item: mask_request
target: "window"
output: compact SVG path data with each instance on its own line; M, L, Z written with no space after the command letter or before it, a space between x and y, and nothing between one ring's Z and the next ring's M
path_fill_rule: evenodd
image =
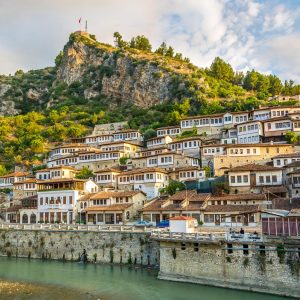
M40 200L40 205L43 205L43 197L41 197Z
M227 250L228 254L232 254L233 253L232 244L227 244Z
M264 177L263 176L259 176L259 183L264 183Z
M242 182L242 176L238 175L237 178L237 182L240 183Z
M244 175L243 177L243 181L244 183L248 183L248 175Z
M243 253L244 255L248 255L249 253L248 247L249 249L248 245L245 245L244 243L243 248Z
M272 176L272 181L273 183L277 183L277 176L275 175Z
M270 176L266 176L266 183L270 183L271 181L271 180Z
M73 197L71 196L69 196L69 204L73 204Z
M63 204L66 204L66 196L63 196Z
M231 176L230 179L231 177L231 183L235 183L235 176Z

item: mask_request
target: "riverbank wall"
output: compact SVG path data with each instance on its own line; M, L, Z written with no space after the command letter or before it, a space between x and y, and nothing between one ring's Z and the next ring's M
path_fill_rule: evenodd
M277 240L258 244L254 243L241 244L233 242L229 244L223 242L217 241L193 243L186 242L182 243L169 241L161 241L160 246L160 270L158 278L166 280L196 283L205 285L252 291L300 298L300 261L299 257L300 245L299 241L288 243Z
M120 232L105 231L101 232L83 231L41 230L27 230L5 229L0 229L0 256L22 257L68 261L75 261L79 260L85 248L89 261L104 263L139 264L145 266L157 266L159 263L159 242L150 239L150 233L144 232Z

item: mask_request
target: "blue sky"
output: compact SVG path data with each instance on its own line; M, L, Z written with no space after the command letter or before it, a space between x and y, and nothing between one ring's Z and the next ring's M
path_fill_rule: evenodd
M266 1L252 0L86 0L0 0L0 55L1 59L0 73L5 74L13 73L18 69L28 70L53 65L54 58L66 42L71 31L79 30L78 21L79 17L88 20L90 32L96 35L99 40L109 43L113 42L113 32L118 31L127 39L138 34L143 34L149 37L155 49L164 40L178 51L191 58L192 62L201 67L206 67L210 65L215 56L220 56L231 64L238 70L248 70L254 68L261 72L277 74L282 79L292 79L299 83L300 79L300 0L270 0Z

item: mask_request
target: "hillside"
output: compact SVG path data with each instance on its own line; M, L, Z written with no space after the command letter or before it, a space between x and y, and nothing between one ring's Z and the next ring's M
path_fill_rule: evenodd
M66 141L73 137L78 137L88 133L95 124L127 120L131 128L138 128L143 132L167 125L177 124L182 116L223 112L250 109L266 103L264 99L276 91L274 88L278 81L275 76L266 76L253 71L246 75L234 72L230 65L217 58L210 69L202 69L195 66L180 54L172 54L173 48L162 47L153 53L150 46L145 50L142 46L137 46L138 42L147 40L144 36L135 38L133 47L119 39L116 47L98 42L93 35L82 32L71 33L69 40L62 51L55 59L55 66L27 72L17 71L14 76L0 76L0 115L5 116L0 118L0 163L10 169L15 163L28 165L39 162L46 154L52 142ZM127 46L122 47L121 42Z

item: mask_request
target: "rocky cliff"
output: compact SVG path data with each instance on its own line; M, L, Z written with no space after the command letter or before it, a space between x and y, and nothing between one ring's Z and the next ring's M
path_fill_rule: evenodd
M91 35L80 32L70 35L70 40L65 47L63 53L57 72L57 82L64 82L68 85L79 81L84 90L83 94L86 99L95 97L101 94L111 99L121 101L130 101L134 104L141 107L147 107L174 99L174 80L179 77L183 78L194 72L193 66L187 63L164 58L159 54L143 52L136 49L130 49L122 50L97 42ZM184 82L181 88L184 88Z
M86 100L101 98L105 97L111 105L118 105L122 103L132 103L140 107L146 108L162 102L179 100L191 92L189 80L193 77L193 93L205 91L207 85L201 75L201 70L186 62L164 57L158 54L132 49L123 50L98 42L93 36L83 32L74 32L70 37L62 53L56 58L56 67L26 72L19 71L13 76L0 76L0 115L11 115L27 112L37 108L44 108L56 104L69 97L80 97Z

